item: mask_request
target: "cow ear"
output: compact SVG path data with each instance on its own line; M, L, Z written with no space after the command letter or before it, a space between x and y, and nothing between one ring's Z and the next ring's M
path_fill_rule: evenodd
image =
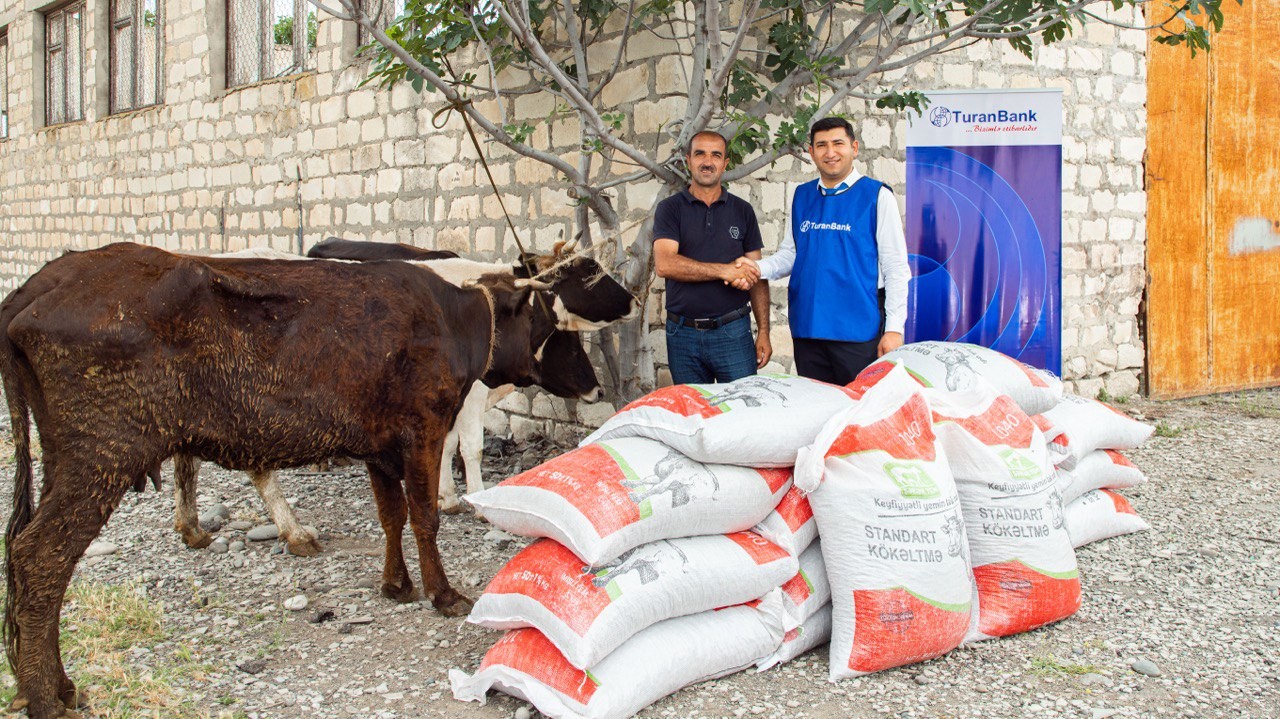
M519 314L523 307L528 306L533 287L525 286L516 289L509 297L507 310L512 314Z
M532 276L538 272L537 263L538 256L534 254L526 252L521 252L519 263L514 268L514 273L516 277L527 278Z

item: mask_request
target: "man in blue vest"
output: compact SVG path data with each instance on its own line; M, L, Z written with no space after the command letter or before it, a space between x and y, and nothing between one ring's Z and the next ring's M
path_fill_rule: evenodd
M758 263L761 280L775 280L789 275L789 313L797 374L836 384L847 384L876 358L902 345L910 272L899 209L888 186L860 174L851 167L859 149L851 124L844 118L822 118L811 127L809 152L821 176L796 188L779 251Z
M654 218L653 241L656 274L666 279L666 345L672 379L676 384L727 382L751 375L768 361L772 351L769 339L769 299L767 283L759 282L755 264L736 264L742 258L760 259L763 243L754 211L748 202L727 192L720 183L728 162L726 139L717 132L700 132L692 138L686 159L691 181L688 188L659 202ZM750 315L755 313L759 336L752 342Z

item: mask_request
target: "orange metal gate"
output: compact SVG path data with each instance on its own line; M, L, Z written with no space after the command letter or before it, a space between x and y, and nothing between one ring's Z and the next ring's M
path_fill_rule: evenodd
M1146 351L1149 393L1154 397L1172 397L1280 384L1280 1L1247 0L1244 7L1224 2L1225 24L1210 53L1198 53L1194 61L1185 47L1169 47L1149 41L1148 96L1148 266Z

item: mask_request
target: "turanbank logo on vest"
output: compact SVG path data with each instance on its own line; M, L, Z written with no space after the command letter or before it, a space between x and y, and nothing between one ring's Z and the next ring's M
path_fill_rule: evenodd
M823 222L816 222L805 220L800 224L800 232L805 233L811 230L817 231L824 230L848 232L853 231L850 224Z
M1039 119L1035 110L1016 111L1003 109L986 112L969 112L938 106L929 111L929 120L936 127L945 127L953 123L971 125L969 132L1031 132L1038 129Z

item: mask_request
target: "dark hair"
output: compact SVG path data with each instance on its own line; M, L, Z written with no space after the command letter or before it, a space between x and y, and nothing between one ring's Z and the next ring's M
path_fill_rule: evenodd
M815 122L811 127L809 133L810 146L813 145L815 136L819 132L840 128L845 130L851 142L856 141L856 136L852 125L847 119L840 117L826 117Z
M695 134L690 140L688 144L685 148L684 155L687 157L691 155L693 141L700 137L714 137L719 139L722 143L725 149L727 155L729 144L728 140L719 132L708 130L704 130Z

